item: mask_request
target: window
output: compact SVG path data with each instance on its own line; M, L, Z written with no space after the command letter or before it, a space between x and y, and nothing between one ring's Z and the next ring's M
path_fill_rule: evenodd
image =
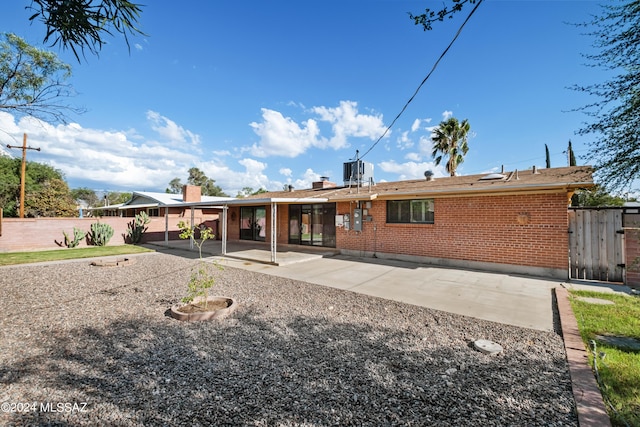
M159 208L150 208L147 210L148 216L152 217L156 217L159 216Z
M415 200L387 201L387 223L415 223L430 224L434 223L434 204L433 199L419 199Z

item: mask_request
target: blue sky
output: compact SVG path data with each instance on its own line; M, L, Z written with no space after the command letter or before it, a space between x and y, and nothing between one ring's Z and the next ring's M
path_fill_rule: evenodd
M320 2L269 1L187 1L152 0L144 7L140 23L147 36L132 37L130 54L123 39L109 37L98 58L89 54L80 65L70 52L49 47L74 68L70 82L79 94L70 101L88 112L70 118L70 124L46 123L0 113L0 145L21 143L23 131L29 135L29 145L43 149L29 152L29 160L47 163L61 170L72 188L85 186L102 191L163 191L174 176L186 182L188 168L199 167L231 196L244 187L278 190L287 184L306 189L322 175L341 183L343 162L367 152L403 107L452 38L471 8L467 7L457 18L436 24L430 33L412 24L407 14L441 6L441 1L355 0L327 0ZM590 164L586 157L588 140L573 134L588 117L572 110L587 104L591 99L567 87L606 80L604 72L585 66L582 54L590 52L592 40L580 29L566 23L583 23L600 10L598 1L485 0L425 85L390 131L362 160L373 163L376 182L421 178L427 168L444 177L445 170L432 164L430 130L449 115L471 123L470 151L457 174L472 174L545 165L544 144L549 145L552 166L565 166L567 142L571 139L580 164ZM20 35L32 44L43 48L44 26L28 22L30 0L5 2L0 6L0 30Z

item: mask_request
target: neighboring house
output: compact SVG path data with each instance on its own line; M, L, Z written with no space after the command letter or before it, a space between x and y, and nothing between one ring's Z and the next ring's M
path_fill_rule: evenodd
M479 175L433 178L425 173L426 179L361 185L338 186L325 179L314 184L312 189L271 192L220 203L226 207L226 228L223 232L223 240L247 240L271 242L273 262L276 256L275 247L280 244L334 248L345 254L409 260L456 267L464 267L565 278L568 271L568 206L574 190L593 186L592 167L578 166Z
M134 191L130 200L124 203L92 208L91 209L95 211L101 211L108 216L132 217L141 212L145 212L151 217L164 217L168 214L175 217L189 217L191 213L186 213L195 204L201 205L195 211L196 215L201 216L213 215L217 217L221 209L220 203L236 199L231 197L201 196L201 188L198 186L184 185L182 194L178 194L155 192L142 192Z
M217 234L219 215L222 209L222 202L228 202L236 199L231 197L201 196L201 188L198 186L184 185L182 194L175 194L155 192L133 192L130 200L125 203L94 208L91 210L100 212L101 216L135 217L139 212L146 212L151 219L164 218L170 229L175 229L175 224L181 219L196 224L205 224L213 228L215 234Z

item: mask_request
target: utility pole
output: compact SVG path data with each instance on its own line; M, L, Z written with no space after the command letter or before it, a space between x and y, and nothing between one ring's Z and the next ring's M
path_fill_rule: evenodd
M25 186L26 182L25 178L26 174L26 150L33 150L40 151L40 148L27 147L27 135L25 132L23 135L23 143L22 147L18 146L12 146L7 143L7 147L11 149L14 148L22 149L21 179L20 196L20 202L19 217L24 218L25 192Z

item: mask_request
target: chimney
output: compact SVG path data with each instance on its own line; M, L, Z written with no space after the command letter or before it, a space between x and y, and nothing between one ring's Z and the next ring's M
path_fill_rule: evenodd
M316 190L318 189L322 189L333 188L337 187L337 184L329 181L329 177L322 176L324 177L320 177L320 181L314 182L312 184L312 189Z
M185 185L184 184L182 194L183 192L183 202L201 202L201 186Z
M428 170L424 172L424 175L427 181L433 181L434 179L433 177L434 173L432 171Z

